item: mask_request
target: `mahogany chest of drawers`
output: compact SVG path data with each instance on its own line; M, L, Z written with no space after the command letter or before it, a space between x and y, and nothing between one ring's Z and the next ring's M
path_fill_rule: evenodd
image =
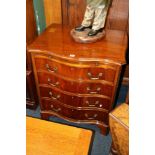
M53 115L60 117L67 120L79 123L88 123L95 124L99 126L103 134L107 133L109 127L108 122L108 115L113 106L114 101L117 88L119 82L121 69L123 64L125 64L125 56L127 44L127 38L126 33L122 31L108 30L106 31L106 35L104 39L95 43L89 44L82 44L74 42L70 36L70 29L66 27L59 25L51 25L28 47L28 51L31 53L33 65L33 69L35 74L35 79L40 103L41 111L41 118L46 119Z

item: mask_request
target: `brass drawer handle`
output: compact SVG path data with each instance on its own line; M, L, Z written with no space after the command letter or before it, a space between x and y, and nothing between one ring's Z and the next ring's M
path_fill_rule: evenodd
M88 93L93 94L95 94L100 93L98 92L102 89L99 87L96 89L96 93L95 91L92 91L91 90L90 87L87 87L87 91L91 91L91 92Z
M51 83L51 79L49 77L48 80L48 84L54 87L55 87L59 86L59 82L58 81L55 83Z
M92 74L93 73L88 72L88 77L92 80L99 80L101 76L102 78L103 74L104 73L99 73L97 77L93 77Z
M95 119L98 115L99 114L95 114L91 117L86 113L85 112L85 117L90 120L91 120Z
M53 100L57 100L61 97L59 96L61 95L53 96L53 94L50 90L49 94Z
M55 109L53 105L51 105L52 110L56 112L62 111L61 110L61 108L56 109L56 107Z
M88 101L86 101L86 104L90 107L94 107L98 105L99 103L99 101L95 101L95 102L96 103L92 104Z
M46 64L45 66L48 71L51 72L55 72L56 73L58 69L56 68L58 67L54 67L52 70L49 65L50 64Z

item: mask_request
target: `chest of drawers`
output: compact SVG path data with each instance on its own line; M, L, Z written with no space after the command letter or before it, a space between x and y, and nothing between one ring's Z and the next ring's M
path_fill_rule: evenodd
M46 31L39 36L28 48L28 51L31 53L33 65L33 69L35 74L35 79L40 103L41 111L41 115L43 119L47 119L53 115L60 117L67 120L79 123L89 123L98 125L100 127L103 134L106 134L109 128L108 123L108 115L113 105L117 88L119 82L121 69L123 64L125 64L125 55L127 43L127 38L125 32L111 30L107 30L106 37L102 40L98 42L91 44L83 44L75 43L69 35L70 29L66 27L62 27L61 25L51 25Z

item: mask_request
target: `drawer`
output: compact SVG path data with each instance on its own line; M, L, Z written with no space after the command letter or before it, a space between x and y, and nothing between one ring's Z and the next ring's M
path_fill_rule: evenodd
M95 120L103 122L106 124L108 124L108 114L109 113L100 111L92 110L79 110L78 119L81 120L90 120L88 121L93 120Z
M77 107L78 105L78 104L82 102L82 98L76 96L70 95L65 94L61 92L48 87L40 87L40 95L41 97L45 97L53 100L61 102L65 104Z
M99 108L100 108L108 110L110 109L110 100L105 98L93 97L84 97L82 103L79 105L82 107Z
M70 108L63 105L56 101L46 99L42 99L42 109L40 110L49 110L66 117L78 120L83 120L87 121L94 120L100 121L105 123L108 124L108 113L105 111L89 110L79 110L74 108Z
M110 104L111 100L108 98L96 97L91 95L87 96L82 96L80 97L75 95L71 95L65 94L61 92L48 87L40 87L40 93L41 97L51 99L55 101L58 101L64 104L76 107L94 108L100 108L104 109L109 110L110 106Z
M38 78L39 84L47 84L47 85L52 87L56 87L62 90L74 93L83 94L100 94L111 97L112 96L113 88L114 86L104 83L98 83L88 82L80 81L82 82L68 80L63 78L60 78L58 77L45 72L38 72Z
M111 82L113 82L115 81L116 71L117 71L116 67L108 65L102 65L95 67L95 65L89 64L76 64L63 62L53 59L52 60L45 56L35 56L35 62L36 70L42 70L46 71L50 73L57 74L60 76L62 76L70 78L77 80L103 80Z
M41 102L41 110L49 110L61 115L66 117L75 119L77 118L76 114L77 115L76 111L73 110L75 109L68 108L59 103L59 102L48 99L42 99Z

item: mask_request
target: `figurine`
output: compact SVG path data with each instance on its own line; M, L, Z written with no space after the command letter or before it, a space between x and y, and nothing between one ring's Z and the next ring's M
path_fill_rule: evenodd
M103 31L105 23L108 10L108 8L111 2L111 0L87 0L87 4L85 13L84 18L81 25L80 26L75 28L75 31L79 31L79 32L83 31L87 28L90 28L91 29L88 33L87 35L90 36L94 36L98 34L98 33Z

